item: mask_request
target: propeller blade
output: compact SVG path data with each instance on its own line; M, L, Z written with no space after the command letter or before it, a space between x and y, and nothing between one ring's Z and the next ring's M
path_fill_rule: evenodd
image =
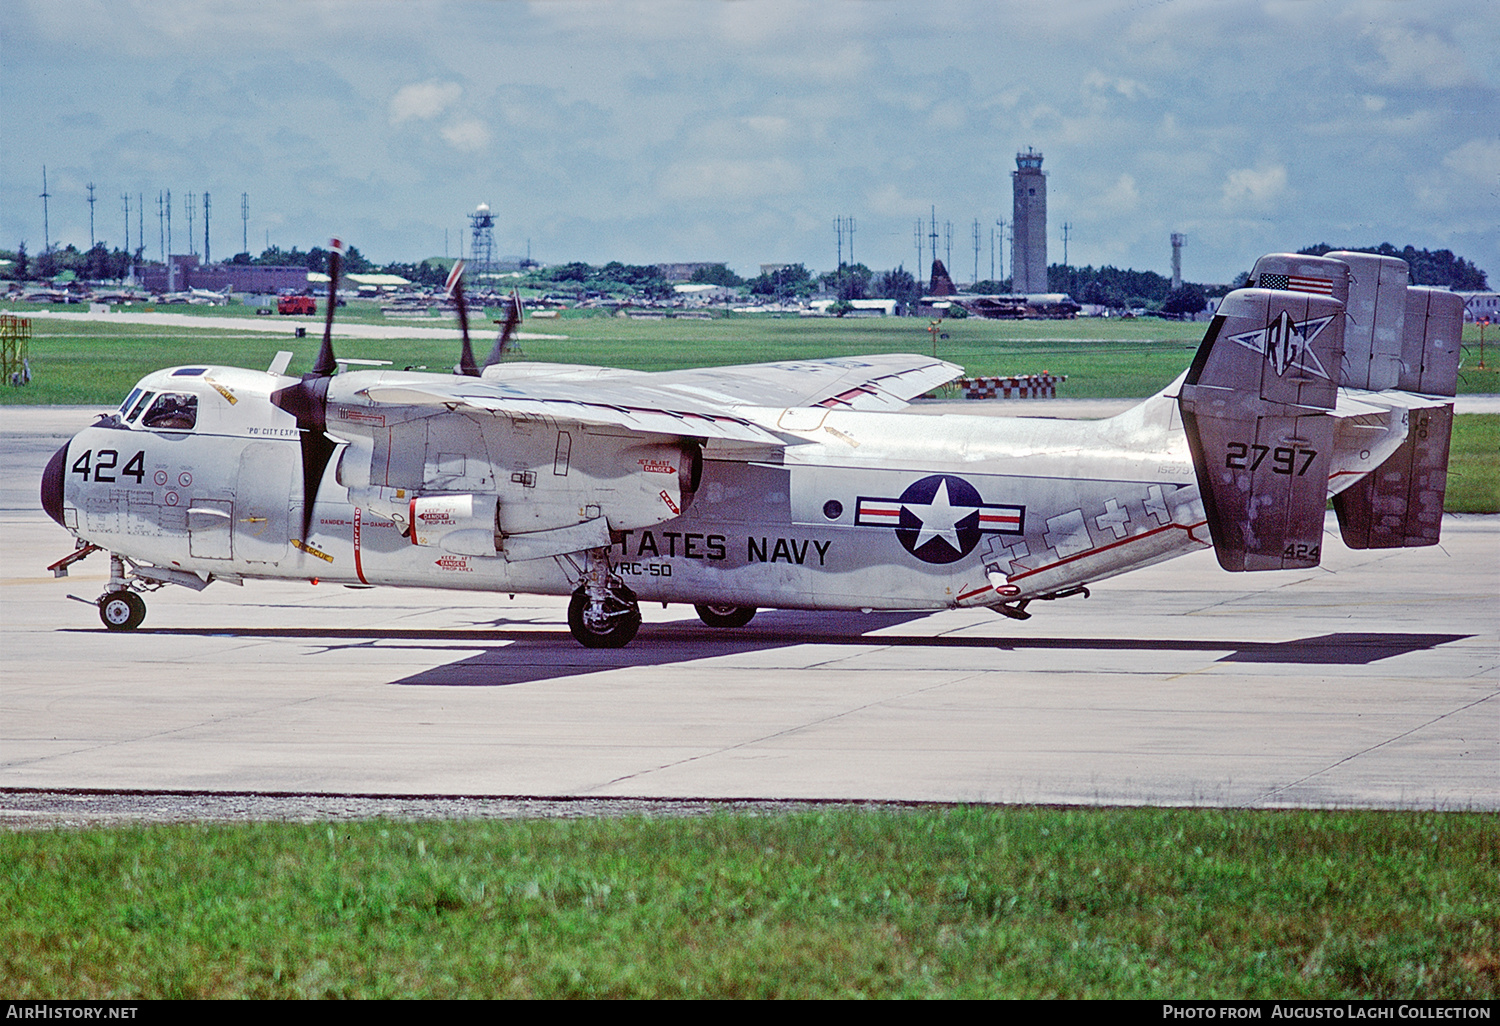
M310 532L316 498L325 472L337 445L326 433L327 393L332 377L309 374L296 384L272 393L270 398L273 405L293 415L297 421L302 459L304 500L301 539L305 542Z
M317 360L311 374L321 377L327 377L333 375L337 368L331 340L332 328L337 302L337 292L343 246L340 240L334 238L331 242L328 260L329 278L329 287L323 339Z
M329 287L324 335L318 357L311 371L296 384L276 391L269 397L272 404L294 416L298 427L303 469L304 500L301 539L305 542L310 532L315 502L324 474L337 445L326 433L327 394L331 378L337 369L331 338L337 297L341 258L345 248L339 239L330 241L329 264Z
M462 288L462 276L465 264L461 259L456 261L446 281L446 295L455 303L462 336L462 346L459 364L455 368L455 373L465 376L479 377L480 371L474 360L469 331L468 311Z
M480 376L480 370L475 361L470 339L468 314L461 283L455 286L453 294L457 308L458 317L462 334L462 344L460 361L456 370L460 375L476 377Z
M506 318L499 336L494 347L488 357L484 366L488 367L500 363L509 350L511 337L522 319L522 305L517 291L513 290L511 295Z

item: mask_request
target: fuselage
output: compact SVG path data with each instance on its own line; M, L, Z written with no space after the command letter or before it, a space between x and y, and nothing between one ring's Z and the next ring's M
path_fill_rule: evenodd
M808 408L737 408L734 413L789 440L784 447L658 436L566 421L370 403L365 390L434 376L375 371L338 374L329 385L327 431L341 441L321 485L305 538L298 423L269 397L298 379L250 370L200 365L149 374L117 414L81 432L52 459L42 493L47 512L80 538L138 562L218 579L292 578L344 583L566 595L576 588L580 565L567 540L597 524L614 570L643 601L797 608L935 609L1050 596L1211 544L1176 402L1166 393L1108 420L1088 421ZM1390 447L1367 429L1357 442L1365 452L1337 464L1348 479L1372 468Z

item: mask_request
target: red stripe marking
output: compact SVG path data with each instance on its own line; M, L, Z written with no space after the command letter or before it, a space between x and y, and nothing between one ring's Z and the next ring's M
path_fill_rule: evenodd
M1009 577L1008 581L1012 583L1026 577L1093 555L1098 554L1140 540L1151 537L1164 531L1178 529L1186 531L1191 541L1200 541L1192 535L1196 529L1207 525L1207 520L1191 525L1169 524L1138 535L1133 536L1091 549L1073 556L1067 557L1050 564Z
M354 513L353 540L354 556L354 563L358 579L364 584L369 584L362 570L361 547L361 508L355 506Z

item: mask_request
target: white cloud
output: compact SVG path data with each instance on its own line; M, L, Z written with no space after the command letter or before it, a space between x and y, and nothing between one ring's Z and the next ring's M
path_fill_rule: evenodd
M722 201L735 201L796 192L805 185L802 170L783 158L741 160L723 159L709 159L677 164L665 170L660 180L662 194L669 199L712 199Z
M1448 153L1443 160L1444 164L1466 178L1471 179L1478 184L1493 186L1500 182L1500 139L1474 139Z
M1140 204L1140 197L1134 177L1127 173L1122 173L1112 186L1097 197L1096 205L1100 212L1113 214L1124 213L1136 210Z
M1086 89L1105 92L1113 92L1128 99L1133 100L1146 96L1149 92L1143 84L1135 80L1122 77L1107 76L1095 68L1084 78L1083 83Z
M1265 205L1276 199L1287 191L1287 170L1282 164L1254 169L1247 168L1233 170L1227 176L1223 188L1223 199L1228 204L1248 203L1256 205Z
M430 80L405 86L398 90L390 103L390 120L392 124L400 124L409 120L429 120L437 117L458 100L462 94L462 88L458 83Z
M489 130L484 124L476 119L464 119L452 123L441 129L440 133L444 140L457 149L471 152L480 150L487 146L491 137Z
M1367 30L1366 35L1373 37L1376 48L1383 59L1383 64L1373 70L1376 78L1381 82L1400 85L1417 84L1437 88L1457 87L1477 79L1469 67L1464 48L1453 42L1398 24L1382 24Z

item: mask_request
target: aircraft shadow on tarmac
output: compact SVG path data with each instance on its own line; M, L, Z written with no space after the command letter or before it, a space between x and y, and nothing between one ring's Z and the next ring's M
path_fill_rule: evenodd
M889 630L930 614L924 613L812 613L782 610L761 612L747 627L731 630L713 629L691 621L644 625L633 645L623 649L587 649L579 646L565 628L521 628L504 619L467 629L333 628L179 628L138 631L143 635L320 640L324 651L365 648L451 651L456 643L473 642L482 652L390 682L402 685L445 686L499 686L548 680L619 668L662 665L807 644L871 647L974 648L997 651L1118 651L1226 653L1217 662L1359 666L1465 639L1464 634L1342 632L1280 642L1114 638L992 637L958 634L934 636L893 633L869 635L870 630Z

